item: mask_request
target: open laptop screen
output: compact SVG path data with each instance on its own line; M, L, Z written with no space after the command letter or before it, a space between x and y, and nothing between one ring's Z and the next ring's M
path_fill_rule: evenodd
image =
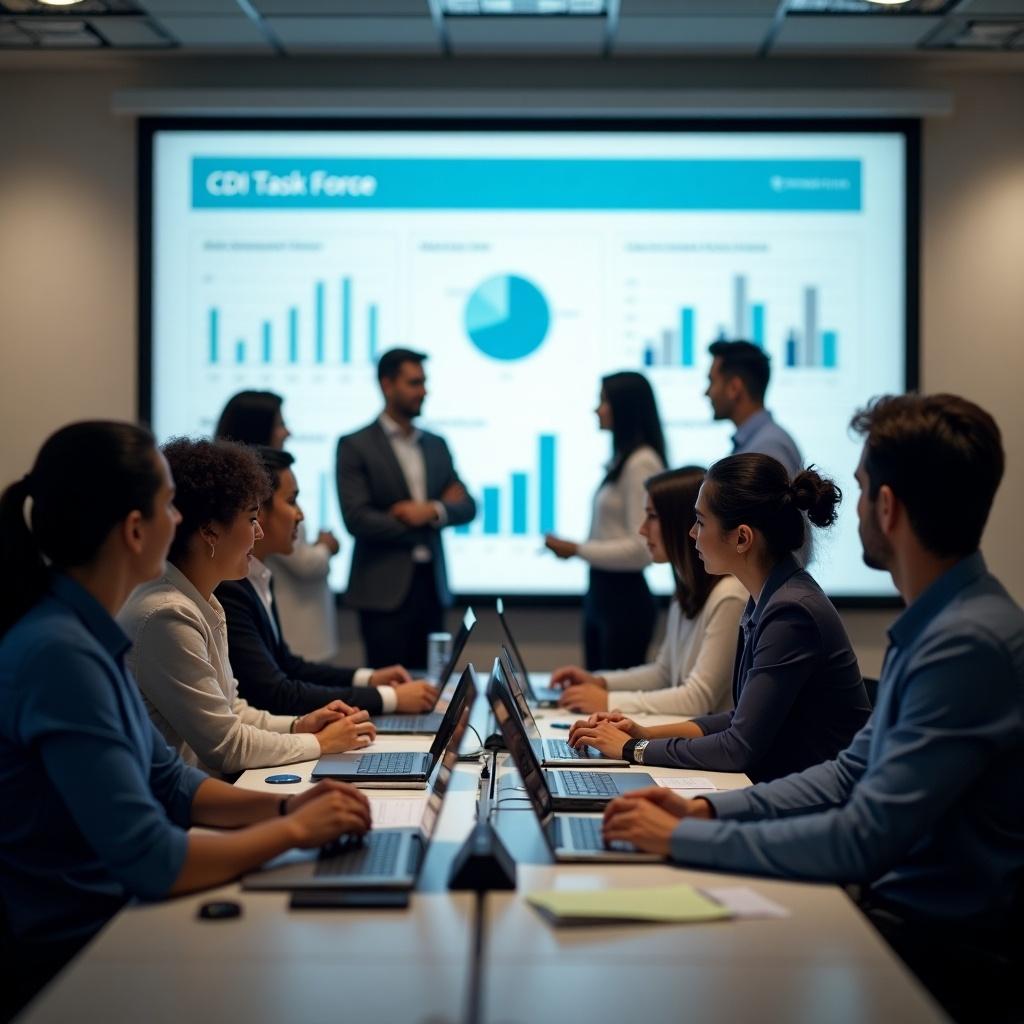
M513 696L506 681L498 659L496 657L487 689L487 696L505 744L511 755L536 814L543 823L553 812L553 801L542 771L518 713Z
M510 653L506 647L502 644L498 664L499 670L514 699L519 710L522 723L529 737L536 740L541 739L541 733L529 705L523 684L511 658Z

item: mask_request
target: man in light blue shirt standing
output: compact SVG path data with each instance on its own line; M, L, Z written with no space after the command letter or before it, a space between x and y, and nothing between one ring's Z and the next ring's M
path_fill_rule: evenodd
M864 910L956 1020L975 1019L983 998L988 1020L1015 1020L1016 980L1022 962L1019 929L1024 871L1024 613L987 568L977 548L1005 465L999 429L988 413L960 397L907 395L880 399L854 417L852 427L866 439L856 476L861 489L858 511L864 558L869 566L889 571L907 606L891 628L874 715L837 760L749 789L685 800L666 790L648 790L613 802L605 813L606 840L625 840L688 865L779 877L864 885Z
M730 420L738 427L732 438L733 454L752 452L769 455L783 464L792 479L803 467L801 453L790 434L775 421L772 415L764 406L764 398L770 378L769 358L763 349L747 341L716 341L708 349L713 358L709 374L706 395L711 403L715 420Z

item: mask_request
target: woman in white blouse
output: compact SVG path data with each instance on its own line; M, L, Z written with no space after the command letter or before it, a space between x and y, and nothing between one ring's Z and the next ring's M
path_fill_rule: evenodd
M275 596L278 612L291 649L309 659L319 661L331 660L338 652L337 619L335 596L328 583L330 559L340 551L340 544L334 534L322 524L315 541L308 541L304 524L300 526L292 554L272 556L268 565L275 573ZM217 423L215 438L237 441L249 445L261 445L280 450L291 434L283 418L283 398L274 392L249 390L237 393L226 403Z
M322 753L335 753L368 745L376 735L365 711L357 711L338 701L300 717L276 715L254 708L240 697L229 659L225 614L213 591L223 580L245 578L255 541L263 535L256 518L260 502L270 494L270 482L255 452L237 443L179 438L162 447L177 489L174 501L182 517L162 577L136 588L117 619L133 643L127 659L155 726L186 762L214 775L226 775L254 768L318 759Z
M603 377L597 413L600 428L612 433L612 456L604 479L595 496L589 538L582 544L548 535L544 544L560 558L580 557L590 565L589 587L583 602L584 651L586 668L623 669L646 660L658 611L642 571L651 562L648 550L638 533L642 520L645 480L666 468L666 449L654 394L645 376L634 372L622 372Z
M576 712L591 713L615 708L625 713L645 713L690 716L729 711L733 706L731 683L739 632L739 623L748 595L743 586L733 576L711 576L705 571L689 534L695 520L695 502L706 471L699 467L685 467L656 475L646 482L645 518L639 531L655 564L671 563L676 580L676 591L669 610L667 631L656 660L621 671L591 673L578 666L565 666L552 673L552 683L566 687L559 704Z

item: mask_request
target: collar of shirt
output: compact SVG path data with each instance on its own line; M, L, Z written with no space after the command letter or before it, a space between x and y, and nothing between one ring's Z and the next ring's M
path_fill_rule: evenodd
M254 556L251 560L247 578L265 604L269 606L272 600L271 589L272 572L267 566Z
M784 557L771 571L756 601L751 596L741 619L741 625L744 631L745 635L755 629L767 603L779 588L796 573L802 568L792 554Z
M734 448L739 448L747 444L756 433L766 425L774 422L771 414L767 409L763 409L753 415L740 426L732 436L732 441Z
M902 648L912 643L932 619L962 590L987 572L987 567L981 552L976 552L963 559L932 583L900 616L887 631L891 645Z
M420 439L422 432L418 427L413 426L411 432L407 434L402 430L401 426L385 413L381 413L379 417L378 421L390 441L396 439L410 443L417 443Z
M87 629L115 661L120 661L131 645L131 640L94 596L83 587L65 574L56 572L52 575L50 589L55 598L68 607L77 615Z
M210 600L205 599L187 577L175 566L168 561L163 578L196 604L210 627L213 631L226 630L226 618L223 608L215 595L211 595Z

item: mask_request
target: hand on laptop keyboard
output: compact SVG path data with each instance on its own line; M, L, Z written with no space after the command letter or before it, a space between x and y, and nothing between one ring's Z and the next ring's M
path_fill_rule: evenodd
M325 779L306 792L288 798L286 821L291 828L294 845L301 848L320 847L345 835L361 836L371 828L370 805L364 794L349 784Z

